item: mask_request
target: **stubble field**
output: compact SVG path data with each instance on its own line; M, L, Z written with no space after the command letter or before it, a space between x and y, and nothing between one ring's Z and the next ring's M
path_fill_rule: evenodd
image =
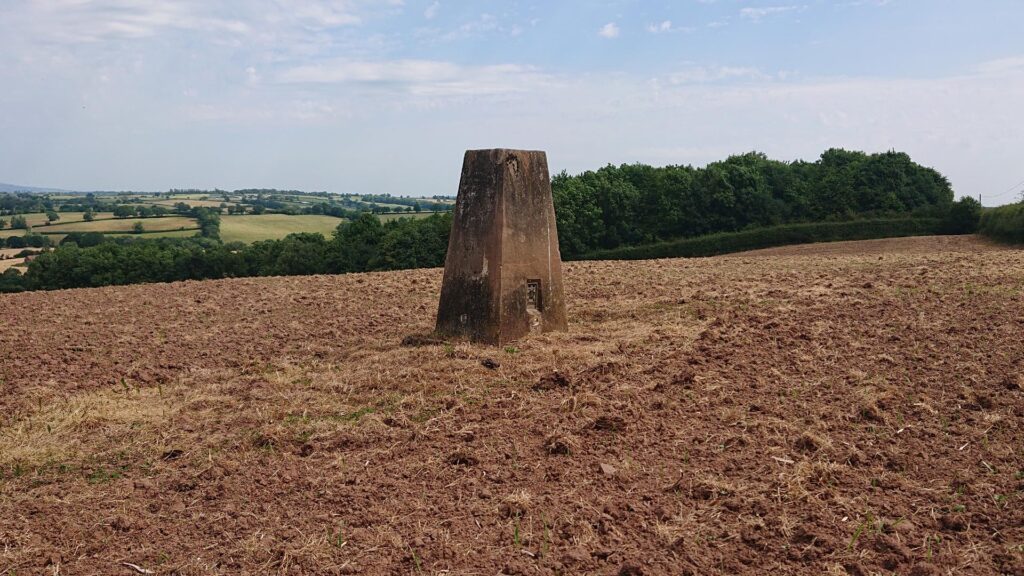
M375 574L1024 574L1024 251L999 248L970 237L928 237L787 248L709 259L566 264L570 331L523 340L508 348L415 342L433 326L441 270L308 277L245 279L0 296L0 573L7 574Z

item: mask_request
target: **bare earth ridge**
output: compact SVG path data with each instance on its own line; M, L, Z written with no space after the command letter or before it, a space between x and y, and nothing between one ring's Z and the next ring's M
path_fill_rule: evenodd
M521 341L508 349L403 339L432 329L441 276L440 269L339 276L249 279L0 295L0 574L399 574L1024 574L1024 251L996 247L973 238L929 237L774 249L711 259L572 263L564 267L570 331Z

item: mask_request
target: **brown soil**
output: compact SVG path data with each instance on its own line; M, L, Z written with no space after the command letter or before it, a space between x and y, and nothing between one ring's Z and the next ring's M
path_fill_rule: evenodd
M507 349L431 341L441 270L337 276L229 280L0 296L0 574L134 574L137 567L159 574L879 574L1024 574L1024 251L997 248L972 238L918 238L791 248L712 259L578 263L565 266L571 331L524 340Z

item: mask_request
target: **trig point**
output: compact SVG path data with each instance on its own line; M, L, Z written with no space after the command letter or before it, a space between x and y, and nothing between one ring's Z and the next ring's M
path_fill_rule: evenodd
M492 149L466 151L446 260L436 327L438 333L490 344L502 344L534 332L566 330L567 326L558 240L546 154L541 151Z

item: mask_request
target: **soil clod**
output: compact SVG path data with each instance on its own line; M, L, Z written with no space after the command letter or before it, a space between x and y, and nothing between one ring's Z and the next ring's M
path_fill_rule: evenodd
M541 377L534 387L534 390L543 391L566 388L568 388L570 384L568 377L558 371L554 371L542 377Z
M622 432L626 427L625 421L622 417L615 415L602 415L595 419L592 425L593 429L606 432Z
M545 451L551 455L569 455L572 451L577 442L570 436L559 433L555 433L550 435L545 439L544 446Z
M477 465L479 461L476 457L466 452L460 451L456 451L449 456L447 460L449 463L455 466L463 466L468 467Z
M401 341L401 345L405 347L420 347L425 346L440 345L445 343L444 339L432 333L426 333L422 334L411 334L404 337Z

